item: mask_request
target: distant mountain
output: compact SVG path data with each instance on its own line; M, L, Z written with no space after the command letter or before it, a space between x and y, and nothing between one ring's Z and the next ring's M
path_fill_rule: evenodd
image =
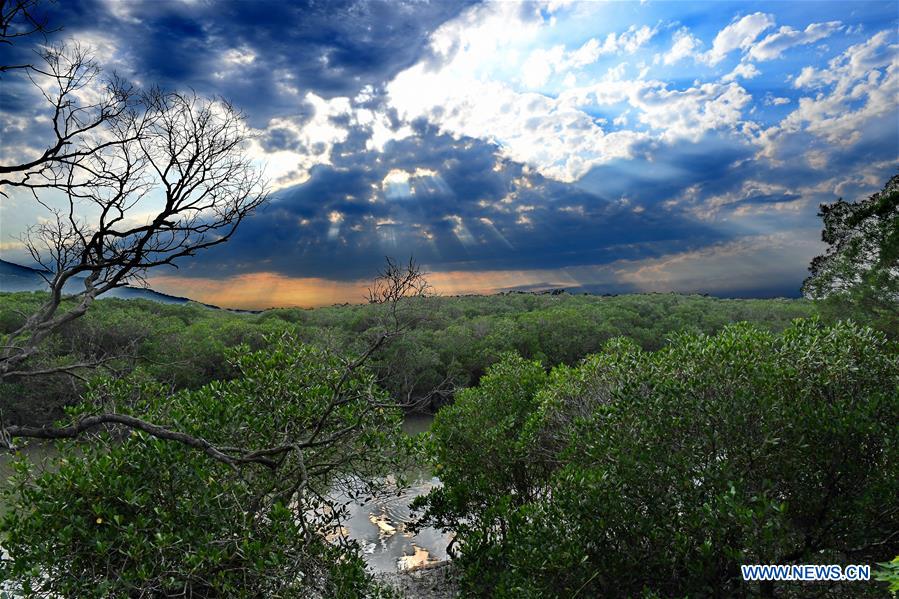
M23 266L0 259L0 292L41 291L47 290L48 286L40 274L47 272ZM188 298L174 296L158 292L148 288L126 286L110 291L100 296L106 298L110 297L124 299L142 299L169 304L185 304L194 301ZM74 278L65 290L74 293L83 288L81 282L84 278ZM210 308L219 309L216 305L200 304Z
M0 291L8 292L27 291L46 289L47 285L41 277L38 270L22 266L0 259Z

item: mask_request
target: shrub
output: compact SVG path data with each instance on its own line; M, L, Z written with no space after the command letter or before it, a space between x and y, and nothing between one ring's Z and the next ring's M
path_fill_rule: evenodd
M456 531L466 589L471 595L517 597L739 596L774 593L771 584L753 587L740 579L740 563L873 563L896 555L899 514L894 508L899 491L899 364L896 348L883 335L850 323L827 326L812 320L797 322L778 336L747 325L729 326L716 336L683 333L658 352L646 352L629 342L615 341L576 368L556 368L545 385L523 376L521 359L509 358L492 372L489 384L460 396L452 410L435 421L432 444L445 486L424 500L426 522L435 522ZM524 488L512 483L516 471L526 473ZM796 593L818 593L814 585L791 588ZM866 588L853 586L851 591L861 596ZM507 418L496 418L506 405Z
M163 386L141 377L139 370L127 381L106 380L94 387L90 401L71 411L76 418L97 406L139 416L222 447L235 446L251 451L309 439L311 431L318 430L317 443L284 455L273 468L255 464L233 467L174 441L165 441L138 431L123 436L112 430L95 434L84 443L59 443L59 455L41 469L19 460L16 474L2 492L7 511L0 522L0 541L11 557L0 565L0 576L17 582L28 595L75 597L131 597L182 595L192 597L358 597L375 592L354 544L328 542L337 530L343 510L328 497L333 488L360 493L378 493L383 478L403 457L402 413L392 409L370 375L356 369L347 375L341 358L284 336L264 351L249 352L245 347L231 353L237 379L212 383L198 390L167 393ZM333 402L335 389L340 390L340 401Z

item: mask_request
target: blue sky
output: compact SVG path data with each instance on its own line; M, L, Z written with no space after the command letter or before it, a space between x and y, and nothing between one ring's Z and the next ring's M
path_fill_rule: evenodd
M257 307L355 301L386 255L418 258L440 292L453 293L550 286L598 292L679 291L735 296L796 295L811 258L822 250L817 206L841 196L852 200L877 191L899 164L899 55L896 2L545 2L539 3L359 2L333 3L77 0L50 7L48 16L65 27L56 36L92 46L102 63L140 83L226 96L243 109L256 133L250 152L273 180L273 200L241 229L231 242L150 278L155 288L225 305ZM0 92L0 133L5 154L36 146L40 108L29 86L8 79ZM6 259L24 260L14 238L41 216L29 197L4 198L1 248Z

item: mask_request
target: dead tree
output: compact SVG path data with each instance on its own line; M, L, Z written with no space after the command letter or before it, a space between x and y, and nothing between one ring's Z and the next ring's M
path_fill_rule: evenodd
M84 314L99 294L141 280L147 270L166 265L178 266L175 261L227 241L242 221L267 198L264 179L243 151L247 135L241 114L223 100L205 100L196 96L156 91L145 93L121 115L104 123L102 147L67 157L50 167L54 174L39 186L30 187L35 199L47 209L49 218L29 231L25 240L34 260L45 268L50 294L41 307L3 340L0 349L0 378L30 375L27 362L54 331ZM55 370L64 371L73 367L61 366Z
M0 0L0 44L7 46L12 46L15 40L37 34L45 34L51 31L48 27L47 20L36 14L36 10L41 0ZM0 73L6 70L11 70L16 65L0 65Z
M102 79L102 71L87 49L77 44L46 46L35 52L37 60L31 63L2 66L4 70L19 70L21 76L27 77L44 101L49 124L43 137L42 148L7 157L0 167L0 193L7 195L2 188L21 187L37 192L65 182L67 175L82 162L115 146L136 141L135 137L110 136L110 131L126 131L134 119L135 112L145 111L141 95L124 80L116 76Z
M0 164L0 194L7 195L2 188L19 187L42 189L49 187L64 173L68 162L103 150L116 141L104 136L104 129L122 117L126 117L139 98L137 92L123 80L115 75L104 79L101 68L88 49L78 44L51 44L46 35L56 31L39 12L40 0L0 0L0 47L11 48L19 41L37 35L45 42L17 62L0 63L0 82L10 76L26 78L33 84L35 92L45 100L46 131L42 137L42 149L29 149L19 154L6 156Z
M411 307L409 303L399 301L408 298L422 298L428 296L431 292L431 287L413 256L405 265L399 264L390 257L385 257L386 266L379 272L374 284L367 290L367 300L369 304L375 304L383 306L383 311L379 316L382 329L396 331L397 335L414 325L418 318L409 311L403 314L402 309Z

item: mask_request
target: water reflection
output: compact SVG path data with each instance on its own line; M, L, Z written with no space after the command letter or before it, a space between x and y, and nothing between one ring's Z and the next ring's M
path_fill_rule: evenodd
M446 548L452 537L434 528L425 528L414 534L406 529L414 517L408 505L414 498L427 493L440 483L439 479L422 470L404 474L411 485L400 494L384 497L360 504L352 503L348 506L349 514L343 524L349 538L357 541L362 549L364 558L371 569L378 572L387 572L411 568L447 559ZM407 418L403 429L410 434L416 434L429 428L432 417L424 415L412 415Z

